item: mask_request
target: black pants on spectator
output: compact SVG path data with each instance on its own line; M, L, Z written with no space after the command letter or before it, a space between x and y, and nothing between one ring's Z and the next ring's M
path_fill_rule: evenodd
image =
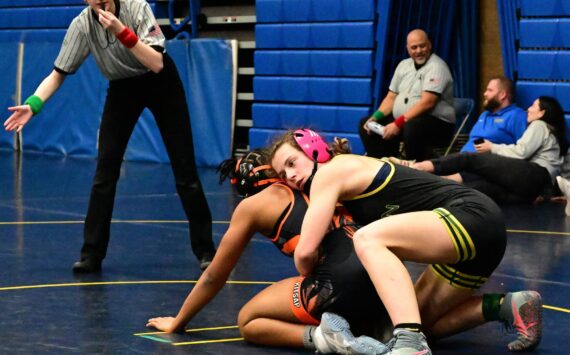
M174 63L168 55L164 53L164 66L162 71L157 74L150 72L141 76L110 81L101 123L98 141L99 146L96 172L94 177L84 229L84 242L81 252L82 260L87 258L101 260L105 257L110 236L110 228L117 182L120 174L120 169L128 142L137 121L144 108L148 108L152 113L158 125L162 139L166 147L173 171L177 191L190 224L190 235L192 250L199 259L206 256L213 256L215 251L212 239L212 218L196 169L190 119L183 86Z
M404 151L407 159L424 160L433 157L432 153L433 147L446 147L452 138L455 125L442 120L430 115L422 115L406 122L400 135L389 140L385 140L380 136L372 132L369 134L364 130L363 126L368 117L364 118L360 121L359 132L363 144L368 156L379 158L399 155L399 145L402 140L404 143ZM380 121L381 125L386 125L394 121L393 117L389 116Z
M551 178L547 169L537 164L525 160L505 157L493 154L473 153L456 153L438 159L430 160L434 165L434 174L442 176L460 173L465 184L486 194L498 203L503 203L519 201L533 201L537 197L542 194L545 188L552 184Z

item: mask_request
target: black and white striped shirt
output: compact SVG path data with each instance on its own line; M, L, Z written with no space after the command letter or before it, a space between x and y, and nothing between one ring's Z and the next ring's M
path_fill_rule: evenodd
M107 79L112 80L133 77L147 73L149 69L139 62L134 55L98 22L98 15L88 6L74 19L68 29L59 54L54 64L56 71L66 74L72 74L77 70L88 56L92 53L97 64L103 74ZM148 45L164 49L164 36L160 29L149 5L145 0L115 0L116 6L115 16L126 26L133 30L142 42Z

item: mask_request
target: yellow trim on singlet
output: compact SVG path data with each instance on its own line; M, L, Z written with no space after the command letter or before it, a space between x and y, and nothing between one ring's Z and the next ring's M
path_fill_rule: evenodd
M367 193L362 194L346 200L347 201L351 201L360 199L368 197L375 194L380 191L389 183L395 172L395 167L392 163L387 160L383 159L378 159L385 164L387 164L390 166L391 170L388 176L381 185L376 188L373 190ZM379 170L382 169L382 165ZM372 181L374 182L375 177Z
M476 248L469 234L462 225L457 218L444 208L438 208L432 211L437 214L442 221L450 236L457 253L457 262L472 260L476 257ZM461 256L462 252L464 256Z
M483 277L470 275L462 273L453 268L448 265L440 264L432 264L430 266L435 275L441 278L447 282L453 287L472 290L480 288L488 279L487 277Z

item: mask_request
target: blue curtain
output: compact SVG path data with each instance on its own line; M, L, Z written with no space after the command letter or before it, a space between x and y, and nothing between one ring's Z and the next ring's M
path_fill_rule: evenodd
M378 4L378 14L376 66L377 73L375 85L375 105L378 105L387 92L391 78L398 63L408 57L406 46L406 38L410 30L417 28L425 30L428 34L432 42L433 51L448 63L454 77L455 85L455 95L459 97L478 98L477 75L478 70L477 31L478 12L476 2L468 0L380 0Z
M479 19L477 2L469 0L460 0L458 4L456 11L455 37L453 41L453 49L451 56L450 66L454 77L455 89L455 96L463 98L471 98L476 101L480 97L478 83L479 73L479 64L478 60L479 54L478 45L479 41L478 34L478 25Z
M517 80L516 74L518 70L517 59L517 44L519 40L519 32L518 23L517 8L521 8L518 0L497 0L501 38L501 42L504 70L504 75L512 80Z

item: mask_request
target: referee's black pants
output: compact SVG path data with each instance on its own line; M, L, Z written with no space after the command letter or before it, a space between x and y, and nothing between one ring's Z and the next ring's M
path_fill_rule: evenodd
M144 108L148 108L152 113L158 126L170 160L174 175L177 191L190 224L190 236L192 249L197 258L212 257L215 251L212 239L212 217L196 169L190 119L184 89L174 63L168 55L164 53L164 66L162 71L157 74L150 72L141 76L110 81L100 128L98 142L99 146L97 166L90 197L89 205L84 227L84 242L81 252L81 259L102 260L106 255L110 234L110 228L117 182L120 174L120 169L128 142L136 123Z
M380 136L372 132L369 134L364 130L363 125L367 121L368 117L363 118L359 124L359 133L360 137L368 156L379 158L399 155L399 150L400 142L404 142L405 159L414 159L418 161L424 160L433 157L433 147L444 147L448 145L452 138L455 125L444 121L436 117L429 115L422 115L406 122L400 135L389 140L385 140ZM379 122L383 125L387 125L395 120L392 116L386 116Z

